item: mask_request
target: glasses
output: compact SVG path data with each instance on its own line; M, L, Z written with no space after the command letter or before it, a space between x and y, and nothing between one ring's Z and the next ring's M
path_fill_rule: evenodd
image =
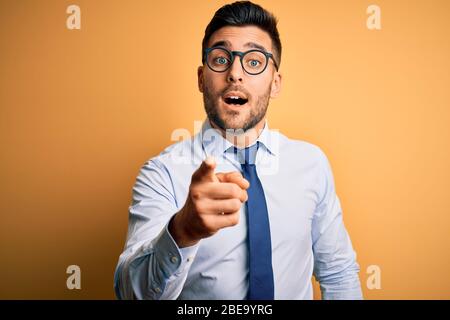
M245 52L235 51L231 51L223 47L211 47L204 50L203 64L206 60L206 63L211 70L217 72L224 72L228 70L233 63L236 56L239 56L242 68L247 73L251 75L258 75L265 71L270 58L272 60L278 72L278 66L272 54L258 49L253 49Z

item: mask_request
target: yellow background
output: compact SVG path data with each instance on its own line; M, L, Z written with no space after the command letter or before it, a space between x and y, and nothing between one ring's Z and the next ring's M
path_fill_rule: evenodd
M0 0L0 247L0 298L53 298L70 299L113 298L113 273L125 240L131 189L140 166L172 142L170 138L174 129L185 128L193 133L195 122L205 118L201 94L197 91L196 69L200 62L201 42L206 25L224 1L120 1L116 0L74 1ZM270 125L292 138L305 140L320 146L327 154L332 166L346 224L356 250L361 268L360 277L366 299L450 298L450 196L449 142L450 132L450 1L407 0L275 1L258 2L278 16L284 51L281 66L285 81L281 97L271 102L268 115ZM369 31L366 26L366 9L372 3L381 7L382 31ZM66 285L66 267L72 264L81 266L81 290L67 290ZM72 3L81 7L81 30L68 30L66 9ZM366 285L368 265L378 265L381 269L381 290L369 290Z

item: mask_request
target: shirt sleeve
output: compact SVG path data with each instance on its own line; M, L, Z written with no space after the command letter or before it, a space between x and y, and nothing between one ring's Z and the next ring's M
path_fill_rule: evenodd
M315 211L312 223L312 233L314 260L314 275L320 286L322 295L322 299L350 299L354 300L363 298L358 274L359 268L350 238L344 225L340 203L335 191L334 180L329 162L324 153L320 150L320 169L319 179L320 199Z
M185 248L179 248L168 230L169 221L178 210L173 192L170 176L163 164L155 160L151 160L143 166L136 180L133 190L132 202L129 208L129 222L127 239L124 251L121 255L115 272L114 283L115 292L118 299L176 299L179 295L186 280L188 272L198 248L198 244L194 246Z

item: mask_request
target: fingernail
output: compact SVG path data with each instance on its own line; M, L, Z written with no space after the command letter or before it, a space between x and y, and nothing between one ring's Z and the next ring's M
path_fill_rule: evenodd
M209 165L213 165L215 162L215 158L212 156L207 156L207 159L206 157L205 162Z

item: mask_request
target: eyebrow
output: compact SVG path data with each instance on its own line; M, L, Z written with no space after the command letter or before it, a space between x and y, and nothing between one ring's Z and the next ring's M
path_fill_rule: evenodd
M263 46L253 42L248 42L244 44L244 47L258 49L263 51L268 52L266 48ZM210 47L215 47L220 46L227 47L227 48L231 47L231 45L229 41L225 40L221 40L216 42Z

